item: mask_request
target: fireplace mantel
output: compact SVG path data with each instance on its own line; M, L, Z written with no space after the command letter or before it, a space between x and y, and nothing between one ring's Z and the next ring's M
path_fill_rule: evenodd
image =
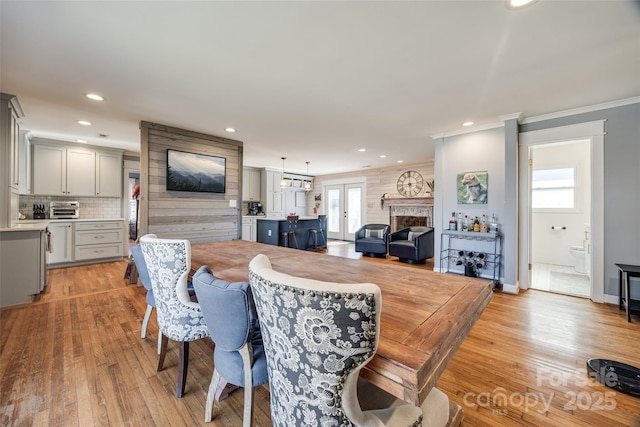
M384 201L385 206L392 207L399 206L397 207L408 206L433 206L434 202L434 197L407 197L405 198L385 198Z

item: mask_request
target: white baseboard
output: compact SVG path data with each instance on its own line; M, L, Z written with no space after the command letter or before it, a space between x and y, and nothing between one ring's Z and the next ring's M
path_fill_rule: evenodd
M604 294L604 303L616 305L620 304L619 303L619 297L618 295L614 295Z
M506 284L502 284L502 292L507 293L514 294L518 294L519 290L519 289L518 285L514 285L508 284L504 283Z

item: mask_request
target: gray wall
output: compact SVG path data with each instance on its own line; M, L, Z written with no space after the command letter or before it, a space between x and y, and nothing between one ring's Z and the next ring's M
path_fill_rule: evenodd
M521 133L605 119L604 156L604 170L605 174L604 191L605 208L604 225L605 246L604 251L604 274L605 294L618 296L618 271L614 263L623 263L640 265L640 229L638 217L640 210L640 103L633 104L525 124L520 126Z

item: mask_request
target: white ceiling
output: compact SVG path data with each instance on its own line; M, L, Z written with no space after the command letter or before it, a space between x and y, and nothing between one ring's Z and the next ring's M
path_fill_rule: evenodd
M306 160L312 175L395 165L398 159L411 164L434 159L432 135L460 130L462 121L473 120L478 127L500 122L499 116L519 112L528 117L640 96L640 7L637 1L540 1L520 11L508 10L502 1L270 2L106 1L102 2L0 1L1 26L1 91L17 95L26 114L21 123L32 135L68 141L83 138L91 143L139 151L139 121L146 120L244 141L244 165L281 168L284 155L288 172L306 172ZM98 104L83 97L88 91L105 95L106 101ZM75 122L82 118L94 124L86 128ZM239 129L234 135L223 131L228 125Z

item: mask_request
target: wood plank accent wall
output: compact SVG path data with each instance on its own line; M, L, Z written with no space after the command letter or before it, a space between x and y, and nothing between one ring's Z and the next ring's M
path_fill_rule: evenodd
M151 232L162 238L175 238L188 239L193 243L229 240L239 238L241 234L241 203L243 142L149 122L143 121L140 123L141 135L141 153L140 164L141 168L140 219L140 236ZM166 191L166 171L167 149L173 149L200 154L217 156L226 158L226 189L224 194ZM230 207L230 200L236 200L236 207Z

